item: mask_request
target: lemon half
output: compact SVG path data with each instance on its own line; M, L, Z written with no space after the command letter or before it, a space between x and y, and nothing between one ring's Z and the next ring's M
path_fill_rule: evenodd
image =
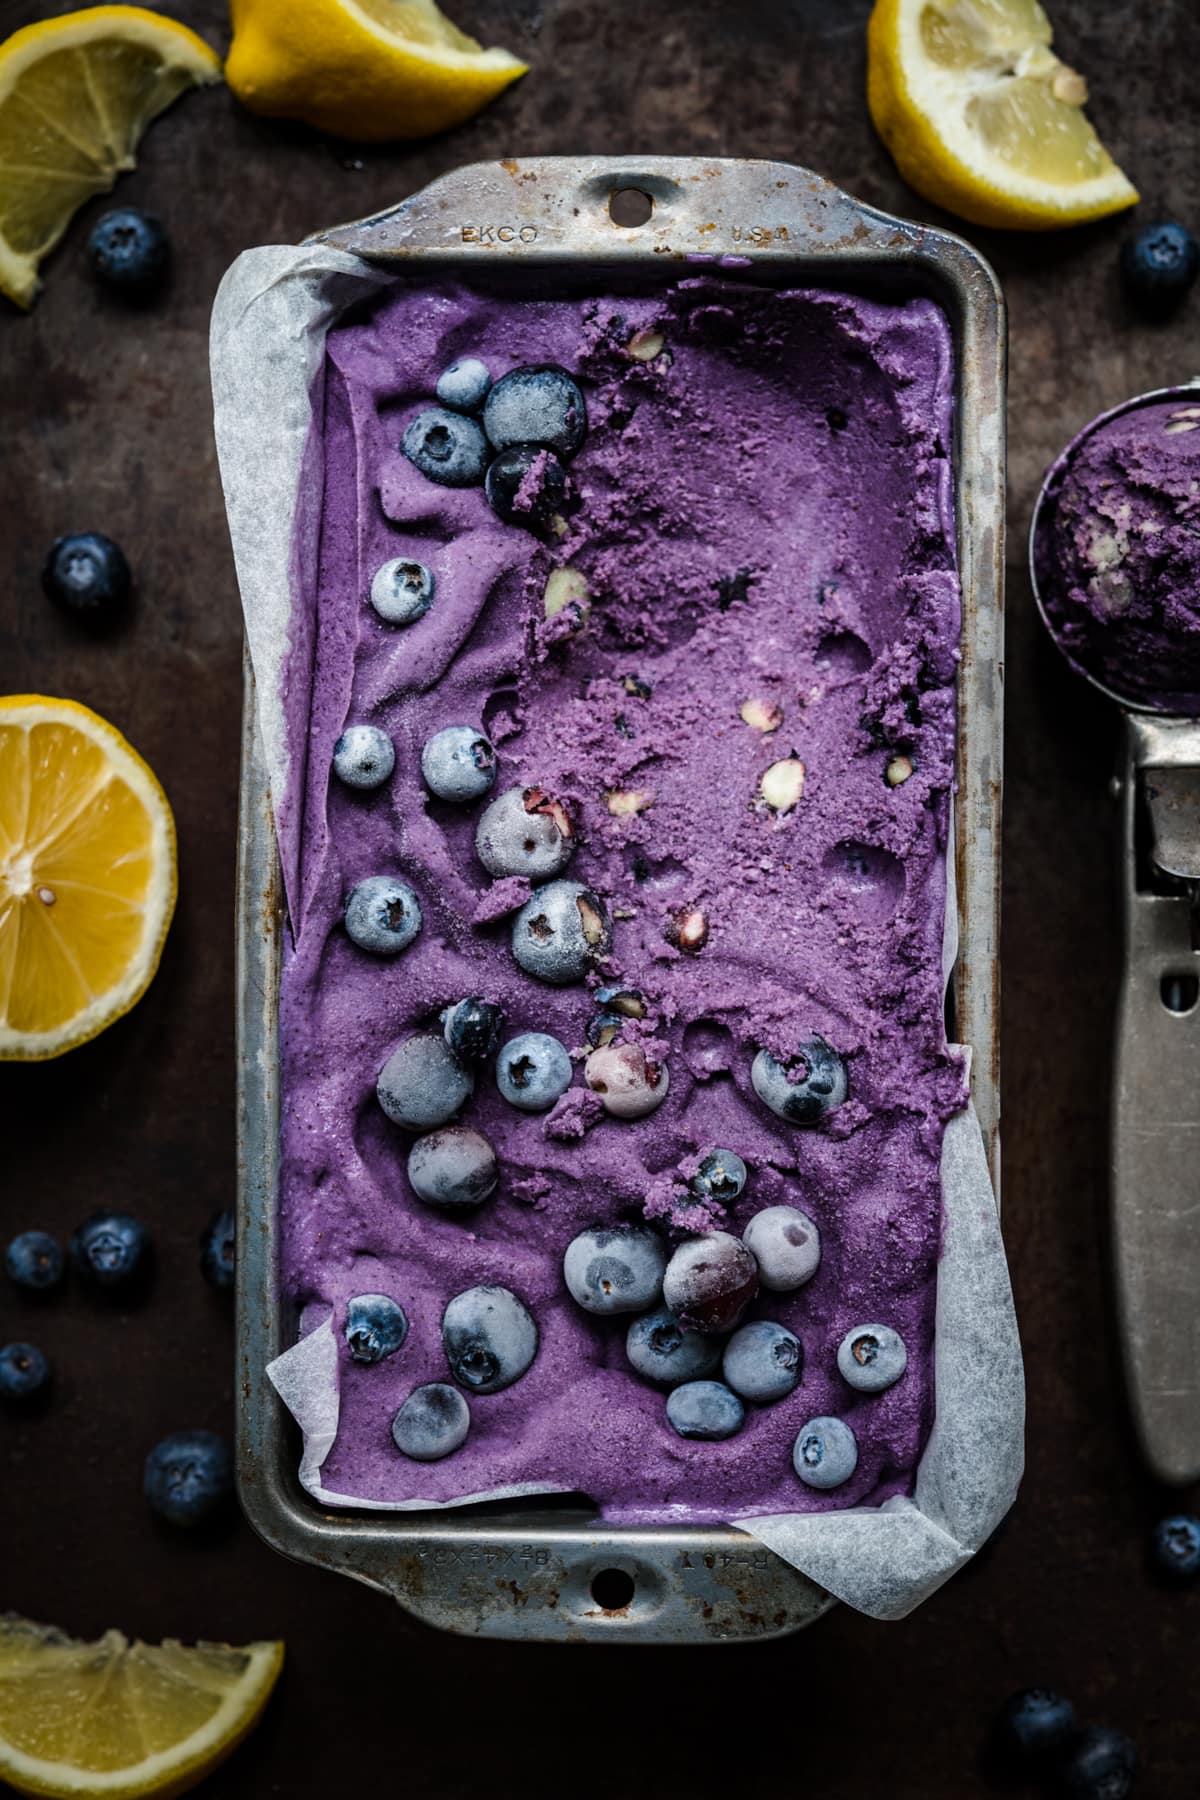
M355 140L378 141L423 137L457 125L474 114L528 68L505 49L484 47L449 21L432 0L230 0L234 35L225 70L226 80L241 102L255 112L299 120L331 133Z
M172 810L153 772L112 725L77 702L39 696L0 697L0 1060L34 1060L54 1057L96 1035L133 1006L146 989L158 965L176 897L176 845Z
M258 1642L239 1648L221 1644L131 1643L117 1630L92 1643L80 1642L55 1629L9 1615L0 1618L0 1778L25 1794L120 1800L180 1794L200 1781L239 1744L258 1720L280 1673L285 1648L281 1642Z
M868 98L872 119L907 182L928 199L975 224L1006 228L1047 229L1093 220L1134 205L1139 195L1105 149L1084 112L1087 82L1053 53L1051 24L1038 0L877 0L868 28Z
M38 264L60 239L77 207L90 197L111 189L118 174L135 166L135 149L146 126L188 87L220 80L220 60L198 36L177 22L142 8L116 5L88 9L27 26L0 44L0 293L27 308L38 290Z

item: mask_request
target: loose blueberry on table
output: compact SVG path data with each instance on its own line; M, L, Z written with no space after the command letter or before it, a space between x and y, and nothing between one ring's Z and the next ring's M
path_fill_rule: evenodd
M222 1209L212 1217L201 1239L201 1270L206 1280L218 1291L229 1291L233 1288L236 1271L236 1224L232 1209Z
M997 1721L997 1737L1000 1749L1009 1759L1037 1761L1059 1753L1072 1741L1076 1730L1076 1711L1070 1700L1049 1688L1033 1687L1014 1693L1002 1708Z
M1070 1800L1125 1800L1133 1791L1138 1762L1137 1748L1127 1735L1112 1727L1089 1727L1082 1731L1060 1765L1059 1772L1063 1790Z
M14 1237L6 1248L5 1267L8 1277L18 1286L32 1293L44 1294L53 1290L61 1283L65 1270L65 1260L61 1246L52 1236L40 1230L29 1230Z
M42 587L48 598L80 618L98 624L106 623L124 607L132 587L131 571L123 551L113 540L99 532L81 532L60 537L53 545L42 570Z
M13 1342L0 1347L0 1399L21 1404L35 1400L45 1393L49 1385L51 1373L48 1361L41 1349L27 1342Z
M1162 1572L1175 1579L1187 1580L1200 1575L1200 1516L1180 1513L1163 1518L1155 1527L1152 1537L1152 1548L1155 1564Z
M1124 242L1120 255L1121 275L1130 298L1146 312L1163 314L1172 310L1186 297L1200 272L1200 244L1187 228L1172 220L1145 225Z
M221 1436L206 1430L179 1431L162 1440L147 1456L144 1473L144 1494L153 1510L173 1524L183 1526L201 1525L220 1515L227 1507L233 1496L233 1465L230 1447Z
M145 1227L132 1215L96 1213L77 1228L70 1241L69 1250L71 1260L78 1273L91 1283L110 1290L130 1288L145 1272L150 1258L150 1239Z
M169 241L161 221L154 215L135 207L121 207L105 212L92 228L87 245L88 259L95 275L105 285L127 293L145 293L162 281L169 263Z

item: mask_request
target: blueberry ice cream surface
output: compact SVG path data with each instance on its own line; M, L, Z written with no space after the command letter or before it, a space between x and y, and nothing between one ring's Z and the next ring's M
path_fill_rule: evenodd
M293 544L297 611L286 697L295 771L283 818L301 835L282 996L283 1271L303 1334L365 1292L394 1295L411 1327L397 1355L364 1367L339 1340L340 1425L320 1479L348 1501L443 1500L521 1486L580 1492L610 1521L695 1521L879 1503L908 1491L933 1418L932 1356L943 1126L965 1101L965 1071L944 1046L942 956L959 629L952 500L952 347L946 319L931 302L883 303L827 292L773 291L701 277L638 296L522 300L459 287L394 287L329 333ZM581 1232L650 1222L669 1255L691 1232L740 1234L770 1206L796 1207L820 1230L821 1264L804 1286L757 1292L743 1318L775 1320L803 1346L803 1379L726 1439L679 1437L666 1416L664 1385L638 1376L625 1354L631 1314L589 1314L566 1290L563 1253ZM389 1120L375 1096L378 1074L405 1039L430 1032L465 994L502 1006L505 1038L546 1032L572 1054L574 1082L542 1113L511 1105L485 1061L451 1128L480 1133L496 1154L499 1182L481 1205L447 1211L416 1199L406 1173L416 1136ZM401 446L449 365L482 361L497 385L513 368L565 369L585 401L586 433L570 458L570 512L506 523L479 482L457 488L427 477ZM510 1386L470 1395L470 1434L443 1460L398 1455L391 1421L416 1386L454 1381L441 1334L447 1302L470 1288L509 1289L533 1316L537 1353ZM571 927L588 948L561 986L515 960L513 924L548 877L487 871L475 849L482 812L510 790L532 790L572 835L567 880L592 899ZM418 896L424 924L402 956L382 959L355 946L342 923L347 893L373 875L403 879ZM584 1079L589 1025L601 1011L616 1025L609 1037L670 1079L654 1111L615 1117ZM420 778L421 747L440 729L478 725L497 753L496 787L478 802L441 801ZM838 1345L865 1318L895 1329L909 1351L905 1375L884 1393L856 1393L837 1372ZM763 1103L750 1078L760 1049L796 1084L809 1081L815 1039L842 1058L846 1080L797 1121ZM793 1471L793 1444L808 1420L844 1419L859 1449L853 1473L837 1488L808 1487ZM421 562L436 581L436 605L400 629L369 603L374 572L392 557ZM330 775L334 744L360 722L380 727L395 745L395 769L375 791L356 791ZM696 1181L715 1145L746 1165L740 1193ZM804 765L786 809L765 802L761 779L778 762ZM546 607L547 580L565 568L576 603ZM663 338L652 360L629 353L649 332ZM891 787L885 770L907 757L912 776ZM683 943L677 920L694 915L706 928Z
M1076 668L1134 705L1181 716L1200 716L1200 386L1191 398L1183 389L1173 399L1139 405L1092 424L1071 445L1051 471L1033 552L1038 587L1054 638Z

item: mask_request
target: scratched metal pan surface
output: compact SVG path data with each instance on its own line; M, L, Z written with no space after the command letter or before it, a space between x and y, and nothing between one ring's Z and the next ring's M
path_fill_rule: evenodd
M955 487L963 597L955 847L958 954L951 992L953 1034L973 1047L972 1088L994 1172L998 1176L998 914L1001 781L1005 342L1002 298L988 265L959 238L881 214L798 166L744 160L549 158L463 167L384 213L316 235L316 239L395 267L417 282L449 274L515 294L641 287L692 272L694 256L740 259L725 269L759 283L819 285L889 295L925 294L939 301L951 319L956 349ZM280 871L247 671L242 770L237 945L239 1196L238 1317L238 1463L242 1504L261 1535L283 1553L378 1587L431 1625L484 1637L658 1643L764 1639L808 1626L834 1603L828 1593L734 1528L604 1526L578 1501L507 1502L423 1514L328 1511L299 1488L297 1437L263 1370L294 1339L295 1325L278 1280L279 993L284 927ZM618 224L610 211L613 194L630 191L649 197L651 214L641 226Z

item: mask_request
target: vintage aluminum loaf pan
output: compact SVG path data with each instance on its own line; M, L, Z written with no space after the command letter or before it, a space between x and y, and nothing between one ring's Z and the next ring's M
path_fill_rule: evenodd
M1002 298L988 265L962 239L871 210L799 166L763 162L645 157L514 160L459 169L382 214L317 235L316 241L358 253L418 279L446 274L519 292L654 284L692 271L692 257L729 258L748 280L933 296L950 316L956 353L955 493L963 599L955 842L958 950L951 995L953 1035L973 1047L972 1089L995 1179L998 1173L998 927L1002 701L1002 586L1004 515L1004 331ZM295 1337L278 1281L279 991L284 925L280 871L248 675L242 770L237 946L239 1196L238 1313L238 1467L242 1504L261 1536L283 1553L377 1586L430 1624L484 1637L626 1642L691 1642L765 1638L806 1626L833 1604L831 1595L734 1528L611 1528L596 1525L585 1510L544 1500L420 1513L329 1512L297 1484L298 1440L264 1369ZM650 199L650 217L636 228L613 220L612 196L629 189Z

